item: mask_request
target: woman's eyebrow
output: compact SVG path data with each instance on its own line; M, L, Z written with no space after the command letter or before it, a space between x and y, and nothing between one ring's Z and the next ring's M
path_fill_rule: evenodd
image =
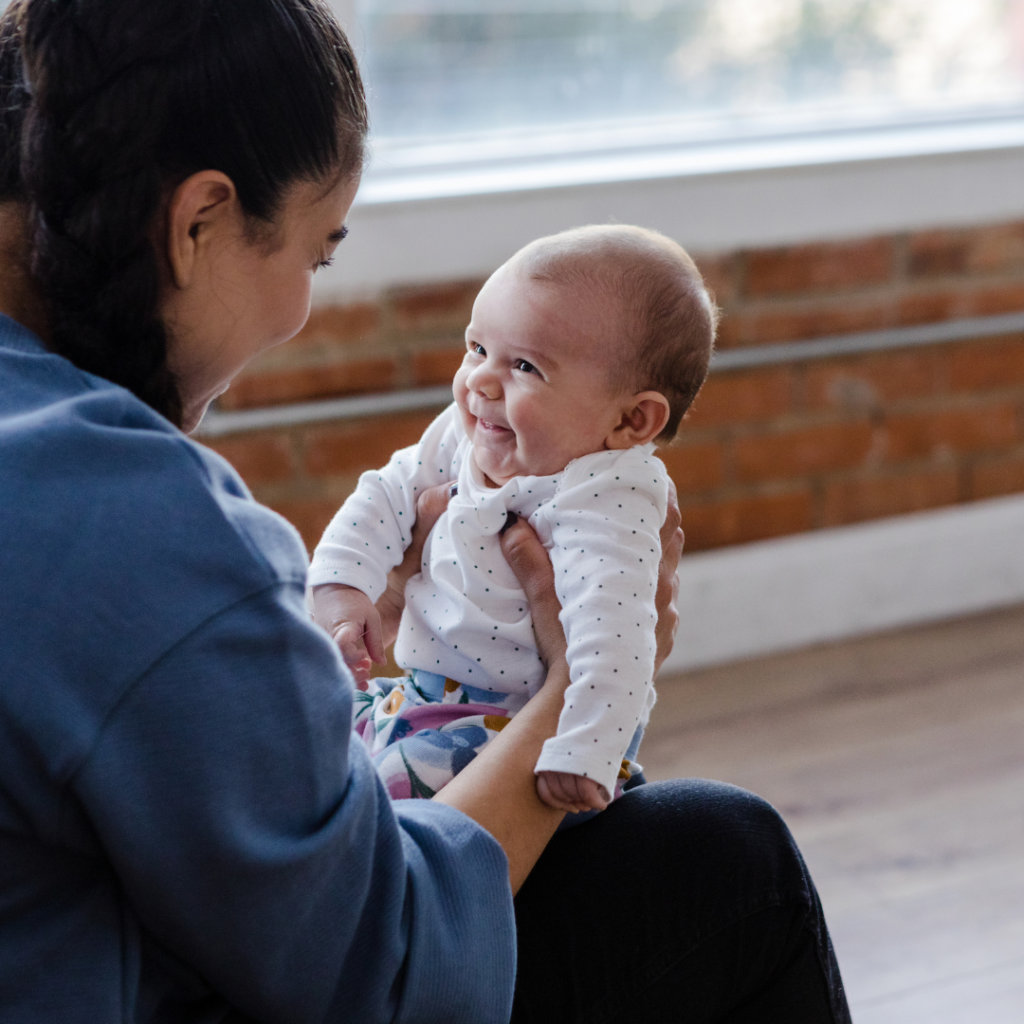
M330 233L327 239L329 243L336 243L341 241L348 235L349 231L348 226L344 225L342 227Z

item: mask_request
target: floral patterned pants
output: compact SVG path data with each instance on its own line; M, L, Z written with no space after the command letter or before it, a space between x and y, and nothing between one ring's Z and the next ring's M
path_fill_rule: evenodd
M405 677L370 679L367 691L356 691L353 724L355 733L363 740L391 799L429 798L450 781L507 725L519 706L509 706L511 696L464 685L427 671L412 669ZM634 760L643 729L639 729L622 764L614 798L620 797L623 785L643 770ZM586 820L596 812L567 816L566 825Z

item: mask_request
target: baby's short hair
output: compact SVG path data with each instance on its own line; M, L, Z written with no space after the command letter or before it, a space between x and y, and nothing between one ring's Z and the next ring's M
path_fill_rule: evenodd
M513 267L533 280L604 289L623 304L623 330L633 349L632 367L634 391L654 390L661 393L670 401L670 417L657 440L673 440L683 417L706 379L720 315L693 260L679 244L657 231L626 225L590 225L538 239L522 249L510 261ZM622 379L622 366L616 368L617 381Z

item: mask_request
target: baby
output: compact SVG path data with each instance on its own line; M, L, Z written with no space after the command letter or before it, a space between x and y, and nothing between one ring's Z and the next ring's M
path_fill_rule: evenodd
M545 678L524 594L500 550L499 535L511 513L528 519L552 558L571 675L556 736L546 742L536 768L539 796L562 810L603 809L641 768L634 760L654 699L655 595L669 480L653 443L670 441L707 375L718 315L692 260L678 244L653 231L627 226L589 226L540 239L525 247L491 276L477 297L466 333L466 354L453 382L454 403L433 422L417 445L397 452L385 468L366 473L327 529L314 555L309 578L317 621L330 631L360 685L354 721L392 798L431 796L464 767L537 691ZM426 541L421 572L410 581L394 653L405 677L368 680L372 661L383 662L380 619L374 605L410 540L418 494L436 483L454 481L451 502Z

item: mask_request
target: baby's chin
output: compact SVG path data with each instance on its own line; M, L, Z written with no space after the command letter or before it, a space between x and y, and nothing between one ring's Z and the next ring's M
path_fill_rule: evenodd
M503 457L480 446L474 445L472 452L476 468L489 486L500 487L516 477L534 477L555 475L565 469L565 466L552 466L550 460L532 460Z
M488 487L500 487L517 476L529 475L521 470L517 470L514 460L499 455L482 446L475 444L471 450L474 464L480 476Z

